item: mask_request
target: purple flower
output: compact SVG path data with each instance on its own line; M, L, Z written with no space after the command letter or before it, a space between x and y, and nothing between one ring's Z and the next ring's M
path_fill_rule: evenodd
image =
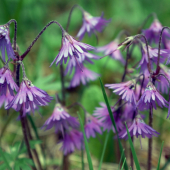
M5 95L6 95L8 90L9 90L10 93L13 97L14 95L14 90L17 91L18 91L19 88L18 87L14 81L13 78L12 73L8 68L4 67L0 69L0 96Z
M3 61L6 62L5 57L5 50L6 48L7 55L9 59L13 59L13 60L15 59L15 55L12 47L10 41L9 33L9 29L7 25L0 25L0 49L2 56Z
M141 72L142 72L147 68L148 60L147 50L145 45L143 45L142 48L142 58L140 62L138 67L141 67ZM153 66L153 63L157 63L158 55L158 49L150 48L152 47L148 46L149 50L150 60L151 62L151 66ZM160 58L160 62L163 63L166 59L169 55L170 57L170 50L165 49L161 49L160 52L161 57Z
M83 142L83 137L82 133L77 130L73 129L71 130L66 132L64 136L62 142L61 140L62 144L61 150L63 151L64 155L70 154L70 153L74 152L75 148L76 149L80 150L82 148Z
M163 28L161 24L158 19L154 19L154 20L149 29L143 30L143 32L150 44L154 42L154 43L158 44L159 40L159 38L162 28ZM168 31L166 30L165 29L162 36L162 40L164 47L165 49L166 47L166 37L170 38L170 35Z
M100 103L101 107L97 107L96 110L95 110L93 115L99 119L99 120L102 124L103 129L104 131L107 130L108 130L108 131L112 129L114 133L115 131L115 129L112 123L107 107L105 103L102 102ZM116 124L117 130L119 131L123 128L123 124L120 118L118 117L117 116L117 112L114 112L113 114ZM112 108L112 113L114 110L114 108Z
M78 58L77 60L79 63L81 65L86 62L88 62L92 64L94 63L90 60L93 59L99 59L99 56L97 56L93 54L85 52L84 53L83 55L82 53L82 58ZM71 58L69 61L65 71L65 76L68 72L69 73L71 74L74 67L75 68L77 65L77 63L75 58Z
M155 86L150 82L149 82L146 88L144 93L142 95L137 105L139 110L141 110L141 111L150 109L152 106L155 110L156 108L156 101L160 107L167 107L168 102L165 100L157 90Z
M74 128L78 128L79 127L79 123L75 117L70 116L67 112L67 110L58 103L59 104L56 104L53 112L51 116L47 119L42 128L46 127L45 128L45 130L49 130L50 129L54 126L55 127L55 131L57 134L60 130L64 136L64 130L71 128L70 127Z
M75 72L70 84L70 87L75 87L81 84L79 83L82 83L84 85L91 80L92 81L93 81L99 77L99 74L96 73L84 67L82 67L83 71L77 66L75 70Z
M16 107L16 111L20 111L21 107L23 110L23 111L30 108L33 113L34 113L34 108L35 110L36 106L43 106L48 105L48 101L49 103L53 98L49 96L46 92L34 86L31 81L26 78L24 78L23 81L22 81L18 92L14 98L8 105L6 108L7 109L11 108L13 105L17 105Z
M131 81L115 84L106 84L105 86L111 89L115 89L114 90L113 92L117 94L122 96L122 100L123 99L131 103L136 105L136 101L134 91L135 84L135 80L129 80Z
M102 134L102 132L100 128L102 124L103 123L99 122L99 120L94 117L90 115L87 115L86 119L86 123L84 129L85 129L86 137L88 138L92 137L95 138L97 132L98 133Z
M139 137L142 136L142 138L145 138L145 136L148 138L152 138L150 137L155 136L157 137L159 133L152 128L146 124L145 123L140 116L136 116L131 125L129 126L128 127L129 132L131 136L132 138L132 136L136 136L138 139L138 135ZM128 137L126 129L125 129L119 133L119 137L122 138L123 138L127 139Z
M79 58L81 61L84 56L85 52L89 51L87 50L92 50L95 48L87 44L80 42L76 40L71 36L68 33L64 32L63 35L62 42L62 46L59 53L52 63L51 64L50 66L52 66L52 65L55 61L57 66L60 62L61 65L64 59L65 64L67 61L68 57L73 58L78 62L77 59Z
M118 40L114 40L116 41L113 41L106 45L101 47L98 47L96 50L96 52L104 52L104 55L108 55L112 57L113 59L118 60L123 64L125 63L125 61L122 56L119 49L116 48L118 48L118 44L119 44ZM117 51L114 51L115 50Z
M77 35L77 38L78 36L80 40L82 40L86 32L87 32L90 37L91 35L91 33L96 31L101 32L106 25L111 21L109 20L105 20L103 17L104 14L102 13L103 14L99 17L94 17L85 11L83 11L83 24L79 31Z

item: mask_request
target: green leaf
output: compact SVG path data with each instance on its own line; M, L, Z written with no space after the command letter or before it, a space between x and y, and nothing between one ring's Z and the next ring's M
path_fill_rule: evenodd
M133 142L132 142L130 134L128 129L126 123L125 124L128 136L128 140L130 145L133 157L137 170L140 170L140 167L137 157L133 144Z
M87 153L87 157L89 168L91 170L93 170L93 167L90 153L87 140L83 125L82 120L78 112L78 115L80 123L81 129L83 133L84 140L86 152Z
M118 170L120 169L120 165L123 157L124 152L124 148L121 154L120 162L119 163Z
M100 78L99 78L102 90L105 102L107 106L108 110L112 123L115 128L118 140L120 152L122 153L123 149L122 145L119 138L117 129L116 124L114 119L113 114L110 107L107 97L103 84ZM125 163L125 170L128 170L128 166L126 160ZM123 159L125 159L125 155L123 151Z
M126 162L126 158L125 157L121 170L123 170L125 162Z
M9 170L11 169L10 165L9 165L8 161L5 156L1 148L0 149L0 156L2 156L4 162Z
M163 146L164 142L163 140L160 153L159 158L158 165L157 166L157 170L159 170L161 157Z
M104 155L106 148L107 143L109 138L110 133L111 132L107 133L107 135L105 139L104 145L101 157L98 170L101 170L101 168L103 160Z

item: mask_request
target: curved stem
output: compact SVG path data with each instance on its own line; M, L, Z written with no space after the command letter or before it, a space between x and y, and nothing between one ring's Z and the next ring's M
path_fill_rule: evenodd
M160 77L158 76L163 76L168 82L169 84L169 88L170 86L170 82L168 78L166 78L168 77L163 74L162 73L158 74L155 78Z
M83 10L84 11L82 7L76 4L76 5L73 6L70 11L67 23L66 30L68 33L68 30L71 18L71 15L73 11L77 6L82 12L83 14Z
M160 57L160 53L161 47L162 35L165 28L166 30L166 28L170 30L170 28L168 27L163 27L160 34L159 40L158 53L158 57L157 64L156 73L160 72L159 71L159 67Z
M154 13L149 14L142 24L140 28L139 29L139 33L140 33L142 29L145 25L149 19L149 18L154 17L152 18L157 19L156 13L152 12Z
M147 40L145 36L141 34L139 34L135 36L135 38L139 38L142 37L145 41L147 52L148 61L148 65L146 66L148 66L148 70L151 75L152 73L151 66L150 57L148 44Z
M12 20L8 21L7 25L9 26L13 21L14 24L14 28L15 26L14 33L14 52L16 50L16 46L17 34L17 21L14 19L10 19Z
M62 28L61 24L56 21L50 21L42 30L33 41L27 49L21 56L22 61L23 60L29 52L35 43L43 33L50 25L54 23L58 25L60 28L62 32L62 38L65 31L63 27Z
M23 74L23 78L26 78L26 74L24 65L22 61L17 61L17 63L19 63L21 65Z

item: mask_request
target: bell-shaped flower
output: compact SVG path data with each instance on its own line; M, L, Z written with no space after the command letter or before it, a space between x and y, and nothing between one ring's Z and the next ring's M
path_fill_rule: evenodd
M139 110L143 111L144 110L149 110L152 106L155 110L156 108L156 101L157 103L160 107L167 107L168 102L164 99L162 95L158 92L155 86L150 82L149 82L146 88L139 101L138 102L137 106Z
M6 50L8 58L9 59L13 59L13 60L15 59L15 55L12 47L10 42L9 31L8 25L0 25L0 49L3 61L6 62L5 55L5 50Z
M97 133L98 133L102 134L101 127L102 124L99 120L92 116L88 114L86 114L86 122L84 127L87 139L88 138L92 137L95 138L96 134Z
M123 64L125 64L125 60L123 58L119 49L116 48L118 48L118 44L119 44L118 40L115 40L106 45L101 47L97 47L96 50L96 52L103 52L105 56L108 55L112 58L116 60L118 60Z
M14 82L12 72L6 67L4 67L0 69L0 96L5 95L9 92L6 91L10 90L9 91L12 96L14 96L14 90L17 91L18 91L19 88L18 87L16 83Z
M77 35L77 38L78 36L80 40L82 40L86 32L87 32L90 37L92 32L93 34L96 31L101 32L104 28L110 21L111 20L107 20L103 18L103 14L104 16L103 12L102 15L99 17L94 17L87 12L85 11L83 11L83 24L79 31Z
M64 136L64 132L65 130L70 128L70 127L74 128L78 128L79 127L79 123L76 118L69 115L66 109L62 106L60 105L62 104L57 103L55 106L54 110L51 116L47 119L42 128L45 128L45 130L48 130L52 128L53 127L55 127L55 131L56 133L61 132Z
M71 154L73 152L74 152L75 149L81 150L81 149L83 145L83 134L77 130L73 129L71 130L67 130L63 137L63 139L59 142L62 143L62 147L60 149L63 151L64 155Z
M84 67L82 67L82 71L78 66L75 68L75 72L73 77L70 83L70 87L75 87L81 84L81 82L84 86L85 84L86 86L87 82L96 80L99 76L100 75Z
M8 109L16 105L16 111L20 111L22 107L22 109L23 111L30 108L33 113L37 105L38 106L43 106L48 105L48 101L49 103L53 98L48 95L47 92L44 91L38 88L32 84L32 82L25 77L21 83L20 87L18 91L18 92L13 99L6 107L6 109Z
M64 59L65 64L67 61L68 57L73 58L75 58L78 64L78 57L81 61L82 59L87 51L92 50L95 48L87 44L80 42L76 40L71 36L68 33L64 32L63 31L62 44L61 48L59 52L59 53L51 64L50 66L52 66L52 65L55 61L57 66L60 62L61 65Z
M136 101L134 91L135 84L135 80L131 80L127 82L124 82L116 84L106 84L105 86L111 89L115 89L114 90L113 92L117 94L122 96L122 100L123 99L131 103L136 105Z

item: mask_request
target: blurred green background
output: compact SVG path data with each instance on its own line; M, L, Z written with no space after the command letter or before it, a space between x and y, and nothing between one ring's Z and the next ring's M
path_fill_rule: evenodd
M73 5L78 4L82 6L89 13L94 16L100 16L103 10L105 19L113 19L102 33L98 33L99 44L93 34L90 38L86 35L82 42L95 46L102 46L112 41L121 30L125 29L129 31L132 35L137 34L138 29L144 20L151 12L155 12L163 26L170 26L170 2L167 0L156 0L152 1L144 0L94 0L35 0L1 0L0 5L0 24L3 25L11 19L16 19L18 24L17 42L20 50L20 55L24 52L40 31L49 21L54 20L59 21L65 29L70 10ZM61 32L58 26L53 23L43 34L34 46L29 54L24 61L28 78L38 87L47 91L50 95L54 97L56 92L61 95L60 73L59 68L54 65L49 68L50 64L58 53L61 45ZM57 140L54 131L46 132L40 129L44 122L51 114L55 104L55 99L46 107L40 108L40 112L43 117L36 113L33 117L37 130L42 141L47 158L46 163L48 168L62 163L62 155L59 149L60 145L56 145ZM77 101L81 101L82 105L86 108L88 112L92 114L95 108L99 106L99 102L104 101L98 79L85 86L81 86L71 90L67 90L67 105ZM159 109L154 112L153 120L154 118L153 126L160 134L159 138L154 138L153 155L153 166L157 165L161 143L163 141L165 141L161 162L162 168L167 160L164 154L170 154L170 145L169 141L170 139L169 132L170 134L169 122L166 118L167 110L164 111ZM0 114L1 146L6 150L16 142L23 140L20 124L16 119L18 114L11 110L8 116L3 108L0 108ZM110 59L105 66L107 58L104 59L96 61L94 65L89 65L89 68L100 74L104 83L111 83L120 82L121 76L123 72L123 65L118 61ZM117 149L117 144L110 135L110 137L105 154L103 167L106 169L113 169L115 164L119 162L119 155ZM95 139L89 139L90 149L95 167L97 167L100 157L106 132L102 135L100 135ZM75 37L82 24L82 16L79 9L75 9L72 15L70 27L68 33ZM139 141L137 138L134 143L138 156L139 161L144 168L147 161L147 139L142 139L143 145L143 150L140 149ZM76 152L70 156L72 168L81 169L81 165L80 152ZM139 59L141 56L140 51L136 50L133 54L134 59ZM129 163L129 145L123 142L126 147L126 153ZM111 105L115 103L117 95L113 95L110 99ZM72 108L70 113L74 116L79 107ZM71 77L66 75L66 87L69 84ZM42 154L38 146L36 146L39 152L41 161L43 162ZM14 33L12 23L10 29L12 38ZM152 19L150 19L145 28L150 26ZM111 96L111 91L107 90L108 96ZM122 53L125 57L125 52ZM147 118L145 121L148 122Z

